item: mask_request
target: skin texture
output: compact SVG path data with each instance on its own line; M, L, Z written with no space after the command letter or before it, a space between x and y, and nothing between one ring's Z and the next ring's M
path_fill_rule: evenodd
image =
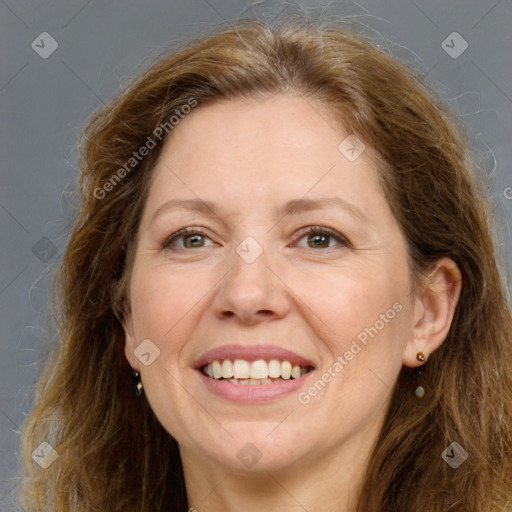
M280 95L262 99L229 100L197 108L175 127L158 160L140 225L127 305L125 354L132 367L141 372L144 391L158 419L180 445L190 506L201 512L219 510L294 510L351 511L364 468L383 421L394 383L402 366L417 367L416 352L432 353L446 338L460 290L460 273L452 260L442 259L421 288L413 291L408 271L406 242L379 186L368 149L352 163L337 148L347 135L332 124L322 107L295 96ZM271 344L291 350L313 361L316 369L308 378L306 390L350 348L354 339L398 303L402 309L355 355L307 405L299 402L297 392L270 402L235 404L210 393L192 363L207 350L236 342L247 345ZM364 219L336 206L284 215L278 211L288 200L340 197L362 211ZM215 211L195 212L182 209L159 208L168 201L187 199L215 202ZM309 226L325 226L349 240L349 246L327 237L319 248L303 229ZM207 233L186 248L181 237L163 250L162 242L183 227L199 227ZM235 250L248 235L255 239L264 252L250 265ZM146 338L160 349L160 355L149 367L142 364L133 351ZM241 462L236 453L248 442L255 445L262 458L250 469Z

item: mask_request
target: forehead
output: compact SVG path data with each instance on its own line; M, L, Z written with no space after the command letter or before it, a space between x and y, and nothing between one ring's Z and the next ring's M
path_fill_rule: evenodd
M172 133L164 148L174 152L178 151L181 157L186 157L190 160L204 160L213 155L221 161L239 158L243 161L249 158L257 158L256 162L278 156L286 156L287 160L297 162L302 158L307 157L307 163L327 150L326 158L338 152L338 145L343 134L335 125L325 106L317 105L298 96L279 95L263 98L247 98L222 101L197 108L181 122Z
M176 126L165 143L155 169L151 197L168 194L205 196L223 194L223 199L245 199L248 195L266 200L269 196L284 201L306 195L323 195L345 189L349 194L363 196L379 191L376 172L368 148L352 162L347 157L345 140L349 134L335 123L326 107L297 96L278 95L265 98L227 100L197 107Z

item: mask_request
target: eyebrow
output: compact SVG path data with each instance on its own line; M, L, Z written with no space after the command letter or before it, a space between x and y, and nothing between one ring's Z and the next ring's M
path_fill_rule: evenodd
M291 200L285 203L278 211L279 218L286 216L293 215L316 210L324 210L328 208L335 207L343 210L359 220L365 222L369 222L367 216L358 208L354 205L343 199L338 197L327 197L315 199L306 199L304 198ZM149 223L154 222L156 218L165 212L176 209L182 209L211 216L219 216L218 211L219 209L217 204L211 201L196 199L187 199L183 200L170 200L161 205L154 213Z
M281 215L292 215L315 210L324 210L333 207L341 209L360 220L364 222L368 222L368 219L362 211L354 205L344 199L337 197L324 197L326 198L310 199L302 198L288 201L281 210Z

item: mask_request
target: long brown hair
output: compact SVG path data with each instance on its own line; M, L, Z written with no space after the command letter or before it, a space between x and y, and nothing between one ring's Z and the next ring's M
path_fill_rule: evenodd
M389 410L368 466L357 510L368 512L452 511L478 512L495 511L512 504L512 322L494 248L489 206L477 186L476 170L463 129L418 75L341 26L294 19L274 27L253 19L243 19L192 42L155 63L118 96L92 116L81 137L80 211L55 281L57 341L39 381L33 410L24 424L22 446L26 474L20 496L26 511L185 511L187 503L178 445L157 421L146 399L134 397L130 368L124 356L123 307L140 215L146 198L151 172L166 136L172 137L173 115L178 120L189 107L231 98L292 93L328 106L334 117L378 154L381 184L407 241L411 273L418 282L443 255L457 262L464 282L448 338L429 359L419 380L413 370L403 367L394 389ZM59 456L44 470L32 460L31 453L42 442L48 442ZM466 450L469 458L455 470L440 455L454 441ZM428 391L420 401L413 392L420 381ZM149 150L144 158L133 157L145 145Z

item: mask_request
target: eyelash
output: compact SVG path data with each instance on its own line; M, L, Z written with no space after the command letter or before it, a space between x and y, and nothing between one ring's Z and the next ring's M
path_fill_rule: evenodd
M310 226L301 232L299 240L312 233L319 234L330 237L337 241L341 246L348 247L352 247L352 245L348 239L336 231L322 226ZM175 241L187 235L200 235L209 238L207 233L202 228L183 228L169 236L161 243L161 249L167 249ZM178 248L182 250L186 250L189 248ZM332 249L332 247L322 248L323 249Z

